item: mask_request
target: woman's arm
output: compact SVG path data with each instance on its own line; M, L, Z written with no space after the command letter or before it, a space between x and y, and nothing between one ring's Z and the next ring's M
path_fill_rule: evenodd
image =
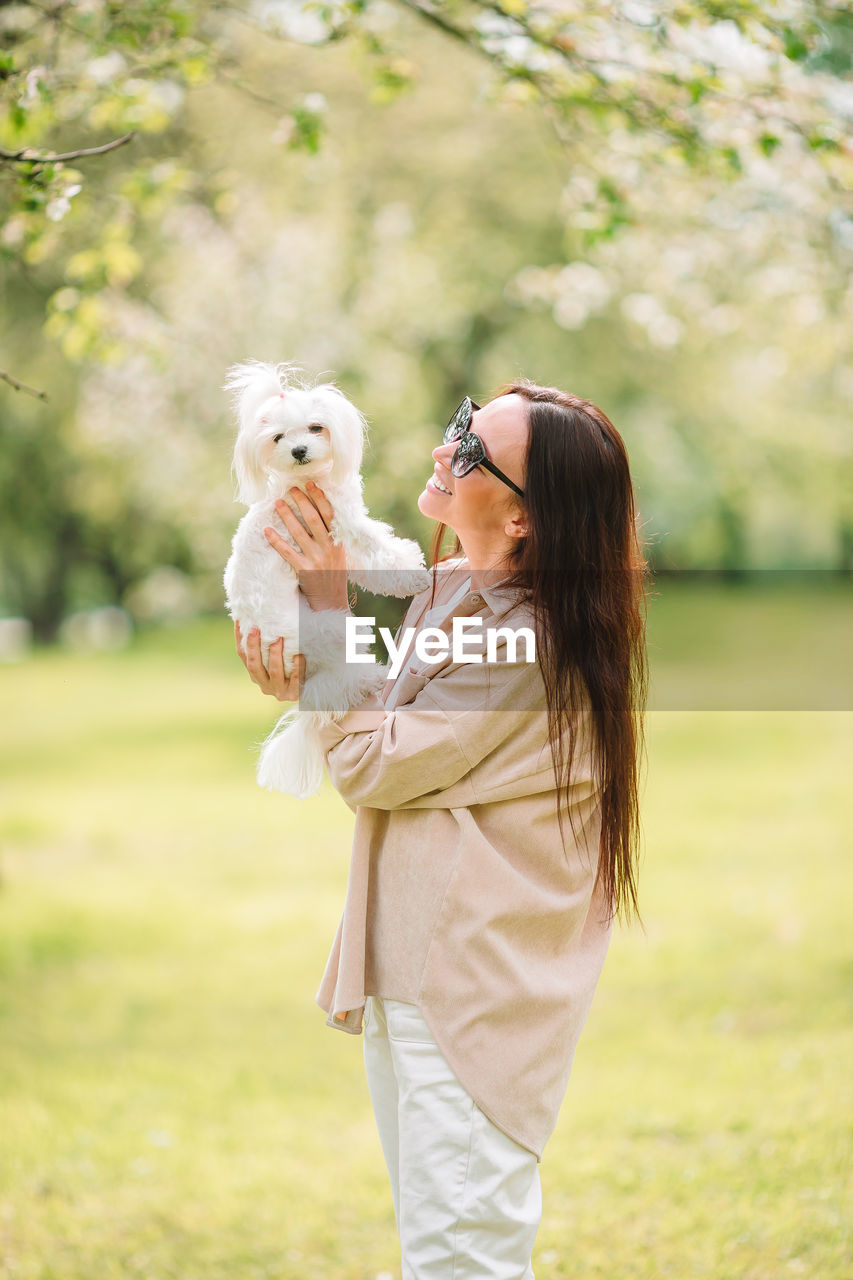
M505 662L492 665L463 663L430 678L412 701L388 712L377 698L366 701L358 708L320 730L330 778L348 805L383 809L468 806L554 786L541 675L535 664Z
M507 662L500 647L495 663L452 664L424 680L424 686L410 702L389 712L375 695L320 731L332 782L348 804L387 809L406 807L455 807L496 800L523 790L524 794L553 785L547 735L544 689L537 664ZM346 607L346 569L339 566L329 530L333 509L315 485L310 500L297 490L295 496L304 524L284 502L280 515L298 545L294 548L271 529L266 532L271 545L300 573L300 587L314 610ZM250 632L244 664L259 689L283 702L297 700L304 680L305 659L295 654L291 677L284 677L283 641L271 645L268 669L261 662L259 634Z

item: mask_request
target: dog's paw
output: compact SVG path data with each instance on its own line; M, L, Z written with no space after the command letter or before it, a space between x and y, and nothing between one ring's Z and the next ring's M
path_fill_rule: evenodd
M411 595L416 595L429 588L432 582L432 576L428 570L395 570L385 571L379 575L382 594L398 597L405 597Z

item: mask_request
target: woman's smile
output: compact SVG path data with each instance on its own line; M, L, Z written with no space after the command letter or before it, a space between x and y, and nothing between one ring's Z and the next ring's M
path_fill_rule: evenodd
M439 477L437 471L434 471L433 475L428 478L427 487L431 488L436 491L447 495L451 495L452 491Z

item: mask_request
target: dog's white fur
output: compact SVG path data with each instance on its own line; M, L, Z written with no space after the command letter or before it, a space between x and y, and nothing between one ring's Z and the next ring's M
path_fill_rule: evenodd
M299 592L297 573L267 541L263 529L272 525L292 544L293 540L275 510L275 501L283 497L297 510L287 491L313 480L321 486L334 511L330 534L346 547L347 578L375 593L402 596L417 593L430 583L421 550L415 542L397 538L388 524L370 518L363 503L360 471L366 430L366 420L333 383L308 386L293 365L249 361L230 368L225 386L232 392L239 423L233 462L238 500L250 506L236 530L224 579L229 613L239 624L244 644L251 627L259 628L264 666L268 665L269 646L277 637L284 637L285 673L290 672L295 651L306 655L306 677L300 701L313 709L285 713L263 745L257 779L263 787L303 797L319 789L322 778L323 757L317 732L320 725L340 716L385 682L384 666L345 664L343 614L339 611L312 611Z

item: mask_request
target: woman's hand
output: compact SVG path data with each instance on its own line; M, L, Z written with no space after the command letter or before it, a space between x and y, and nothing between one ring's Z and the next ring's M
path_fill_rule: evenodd
M303 654L295 654L290 677L284 675L283 638L276 639L269 647L269 670L262 665L260 631L254 627L247 635L244 654L239 622L235 620L235 638L238 655L249 673L252 680L265 694L271 695L282 701L298 701L305 676L305 659Z
M296 544L292 545L270 526L263 531L271 546L298 574L300 588L312 610L348 609L345 547L334 542L330 530L335 513L320 487L310 481L307 485L308 496L295 486L289 492L300 512L301 520L283 498L275 502L277 513Z

